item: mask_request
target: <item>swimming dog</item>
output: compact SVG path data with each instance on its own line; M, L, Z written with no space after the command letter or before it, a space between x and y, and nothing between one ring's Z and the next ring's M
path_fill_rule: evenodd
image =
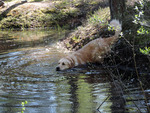
M72 68L79 65L89 63L100 62L98 63L102 62L106 54L110 51L111 51L111 46L116 42L118 38L120 33L121 33L122 27L119 21L114 19L110 22L110 26L114 28L115 30L115 35L111 37L107 38L99 38L92 41L87 44L80 49L75 52L72 53L65 57L60 59L58 63L58 66L56 67L56 71L59 71L67 69Z

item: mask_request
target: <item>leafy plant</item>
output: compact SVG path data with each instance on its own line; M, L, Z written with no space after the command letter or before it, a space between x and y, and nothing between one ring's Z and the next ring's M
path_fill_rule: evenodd
M140 35L145 34L149 34L149 31L147 30L142 26L137 30L137 34Z
M137 14L134 15L134 19L133 23L135 24L139 24L140 26L140 27L137 31L137 35L139 35L138 38L142 38L143 36L144 35L149 34L149 30L141 24L143 24L144 9L144 8L146 4L144 0L140 0L139 2L140 3L136 5L135 8L134 8L137 13ZM146 46L145 49L143 49L139 48L140 52L146 55L149 55L150 47L147 48Z
M22 106L21 112L17 112L20 113L24 113L25 109L25 104L29 103L26 101L23 102L21 102L21 106Z
M80 39L75 36L72 38L75 42L75 43L80 42L81 39Z
M146 55L150 56L150 47L145 47L145 49L141 49L140 47L140 52Z

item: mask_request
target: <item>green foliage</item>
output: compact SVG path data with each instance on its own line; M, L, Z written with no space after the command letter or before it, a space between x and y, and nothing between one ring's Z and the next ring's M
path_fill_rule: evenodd
M100 23L104 21L98 16L100 15L94 15L93 17L89 19L90 22L95 24L95 23L99 22Z
M109 32L110 31L114 31L116 29L110 25L108 27Z
M145 34L149 34L149 31L147 30L142 26L137 30L137 34L140 35Z
M106 8L99 8L99 10L95 12L92 16L89 17L88 22L94 25L102 24L100 25L104 24L105 26L108 20L109 18L110 20L110 12L108 7Z
M71 39L74 39L72 40L76 42L75 43L81 42L79 41L82 39L80 39L75 36Z
M134 19L133 23L136 24L140 24L141 22L142 17L144 14L144 1L142 0L139 2L140 3L136 5L135 8L134 8L137 13L137 14L134 15Z
M28 104L28 101L23 101L25 102L21 102L21 106L22 106L21 112L17 112L20 113L24 113L25 109L25 105Z
M114 27L109 24L108 27L108 31L114 31L118 29L120 27L118 26L115 30L115 27ZM123 32L120 33L120 38L123 37L124 37L123 34Z
M142 48L139 49L141 53L145 54L146 55L150 56L150 47L145 47L145 49L140 49Z
M145 45L143 44L146 42L148 42L149 38L149 32L150 32L149 28L143 25L144 22L143 21L144 15L145 11L144 13L145 10L144 9L146 5L146 2L144 0L140 0L138 4L137 3L134 9L136 12L135 16L134 14L134 19L133 23L140 26L137 30L137 34L136 39L139 40L139 44ZM149 55L150 46L149 48L145 47L145 49L143 49L139 48L140 52L146 55Z

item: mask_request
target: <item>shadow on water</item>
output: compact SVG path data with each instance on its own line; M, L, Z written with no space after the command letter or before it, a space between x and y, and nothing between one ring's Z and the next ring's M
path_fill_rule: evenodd
M1 33L0 40L1 45L0 62L0 113L10 112L11 113L16 113L24 111L26 113L97 113L128 113L137 112L138 110L134 103L144 112L146 108L144 104L144 100L142 94L139 89L132 84L128 84L128 91L124 92L125 91L117 81L111 81L111 76L101 67L96 67L92 68L87 66L83 66L60 72L56 72L55 69L57 62L61 57L65 55L64 52L59 50L52 45L60 38L66 35L66 32L57 33L59 32L54 30L47 30L41 31L35 31L13 32L4 31ZM103 102L104 102L98 112L97 107ZM20 103L27 101L28 102L24 106ZM105 101L109 94L110 98ZM8 47L12 44L12 48Z

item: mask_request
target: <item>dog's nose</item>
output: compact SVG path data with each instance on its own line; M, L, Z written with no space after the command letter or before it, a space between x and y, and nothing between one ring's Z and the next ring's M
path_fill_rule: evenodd
M60 67L56 67L56 71L60 71Z

